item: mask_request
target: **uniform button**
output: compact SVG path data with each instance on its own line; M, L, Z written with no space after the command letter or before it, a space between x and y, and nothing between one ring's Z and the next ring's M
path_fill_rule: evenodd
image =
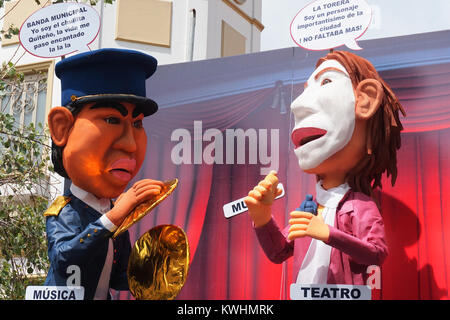
M80 238L80 243L83 243L84 241L84 239L82 238Z
M92 235L88 234L86 235L89 237Z
M94 230L94 232L95 234L98 230L96 227Z

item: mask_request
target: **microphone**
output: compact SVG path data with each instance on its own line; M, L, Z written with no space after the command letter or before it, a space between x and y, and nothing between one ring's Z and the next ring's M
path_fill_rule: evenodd
M300 207L295 210L297 211L301 211L313 213L315 215L317 215L317 209L318 207L316 202L314 200L313 202L313 197L311 194L307 194L305 200L301 203Z

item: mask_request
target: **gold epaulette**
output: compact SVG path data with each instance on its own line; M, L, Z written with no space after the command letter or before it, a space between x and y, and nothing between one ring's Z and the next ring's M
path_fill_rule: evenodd
M44 216L58 216L60 212L71 200L71 198L70 197L62 196L58 196L51 205L44 213Z

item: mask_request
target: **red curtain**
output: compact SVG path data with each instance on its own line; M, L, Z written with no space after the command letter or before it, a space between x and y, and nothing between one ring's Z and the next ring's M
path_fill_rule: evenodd
M385 72L381 74L393 88L406 110L407 116L404 120L405 129L402 138L402 146L398 156L398 178L395 186L391 187L388 182L384 183L383 192L378 194L385 223L390 253L382 269L382 299L448 299L450 295L450 214L450 132L450 64L442 64Z
M172 132L179 128L188 129L193 138L194 121L202 121L202 129L251 129L277 129L279 134L279 176L286 189L285 197L275 202L272 212L280 226L286 225L288 213L296 208L307 193L314 193L315 177L300 172L290 139L292 121L288 102L286 114L279 103L272 108L277 91L275 87L176 107L160 109L156 115L144 120L150 138L146 162L137 179L150 178L165 180L177 177L181 183L170 197L134 227L130 231L132 241L156 224L171 223L182 227L188 236L191 252L191 263L187 282L177 299L289 299L289 287L292 282L292 261L276 266L266 258L258 243L247 214L243 214L227 219L223 215L223 205L246 195L250 189L262 179L261 164L248 164L248 154L245 164L173 164L171 152L176 142L170 140ZM383 78L389 83L400 99L408 115L402 121L405 127L402 137L402 147L398 154L398 177L395 187L384 181L382 192L377 193L385 223L390 254L382 268L382 286L376 297L383 299L448 299L450 286L450 218L447 214L450 210L450 108L450 64L382 71ZM302 84L281 87L285 93L301 91ZM202 142L203 148L210 142Z
M403 135L401 152L398 157L399 163L399 174L396 185L392 187L386 182L382 193L377 194L381 204L381 209L385 223L390 254L382 267L382 299L448 299L450 284L450 218L448 214L450 207L449 195L450 191L449 175L450 171L450 129L429 132L411 133Z

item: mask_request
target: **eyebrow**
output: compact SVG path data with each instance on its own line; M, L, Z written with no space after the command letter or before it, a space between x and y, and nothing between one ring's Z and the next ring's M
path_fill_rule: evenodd
M331 71L334 71L339 72L345 75L346 77L347 75L347 74L341 70L337 68L333 67L328 67L324 69L317 73L314 78L316 80L324 73Z
M314 78L316 80L324 73L331 71L334 71L339 72L347 76L347 74L341 70L337 68L333 67L327 67L316 74ZM304 85L304 89L306 89L308 85L308 82L305 82Z
M99 102L90 107L90 109L109 108L111 108L116 110L124 117L128 116L128 111L126 107L122 104L117 102L113 102L109 101L110 102ZM139 115L144 112L137 106L136 105L134 109L131 117L135 118L139 116Z

